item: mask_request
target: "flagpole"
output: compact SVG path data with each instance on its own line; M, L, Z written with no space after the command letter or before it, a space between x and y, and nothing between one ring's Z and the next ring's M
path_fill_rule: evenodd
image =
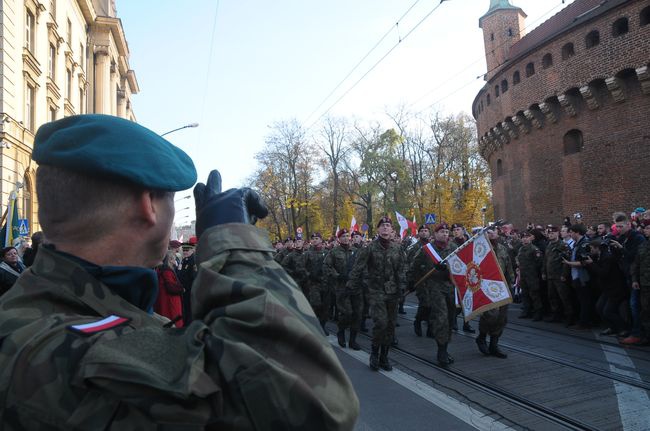
M477 239L484 234L484 232L490 228L498 226L504 222L501 220L499 220L493 224L485 226L478 232L475 235L459 246L452 252L441 261L437 264L442 264L452 257L459 253L459 252ZM438 271L434 268L426 274L416 283L415 282L414 288L418 286L435 272Z

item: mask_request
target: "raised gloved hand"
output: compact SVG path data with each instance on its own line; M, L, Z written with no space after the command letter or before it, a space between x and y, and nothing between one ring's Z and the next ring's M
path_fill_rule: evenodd
M434 267L438 272L446 272L448 271L448 267L446 264L442 263L437 263L439 264L435 264Z
M196 206L196 233L199 238L206 229L220 224L231 223L238 223L255 224L258 219L262 219L268 215L268 210L260 197L256 192L249 188L230 189L224 192L221 191L222 183L220 173L216 170L212 170L205 185L199 182L194 189L194 195Z

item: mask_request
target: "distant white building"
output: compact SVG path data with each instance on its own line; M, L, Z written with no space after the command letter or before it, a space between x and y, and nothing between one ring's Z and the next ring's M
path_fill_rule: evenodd
M121 21L116 16L114 0L0 0L0 194L3 213L6 207L9 194L19 182L25 186L19 191L19 216L29 220L31 233L39 229L37 214L38 203L35 194L35 164L31 159L34 136L37 129L43 123L75 114L98 113L114 115L136 121L131 104L131 96L139 91L134 71L129 68L129 51Z

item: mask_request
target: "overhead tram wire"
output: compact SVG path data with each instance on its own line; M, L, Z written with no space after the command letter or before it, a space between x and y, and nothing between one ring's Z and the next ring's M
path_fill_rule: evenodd
M208 91L207 91L210 80L210 75L213 53L218 13L220 4L220 0L216 0L216 3L213 21L211 33L211 37L207 69L204 88L202 105L200 117L202 123L204 120L205 108L206 106Z
M417 111L416 114L421 113L431 108L442 101L464 89L491 72L501 67L504 64L502 63L478 76L465 84L433 102L421 110ZM433 89L428 92L417 100L409 105L409 107L413 107L425 98L444 86L446 84L455 79L455 77L469 69L475 64L483 60L483 58L479 58L461 70L452 74L450 78L449 78ZM543 14L536 20L532 22L518 32L520 34L525 30L536 24L543 19L544 19L555 10L565 4L564 0L561 0L558 4ZM497 49L503 46L505 41L496 47Z
M313 122L305 129L309 130L335 106L348 94L387 57L404 41L427 19L442 5L442 3L450 0L442 0L428 13L392 47L367 71L349 88L338 98Z
M357 63L349 72L334 88L320 103L304 120L305 123L314 115L341 86L352 74L369 56L392 32L394 28L398 28L399 23L417 4L421 0L416 0L402 15L397 21L395 25L391 25L387 31L379 40ZM399 32L398 35L399 38Z

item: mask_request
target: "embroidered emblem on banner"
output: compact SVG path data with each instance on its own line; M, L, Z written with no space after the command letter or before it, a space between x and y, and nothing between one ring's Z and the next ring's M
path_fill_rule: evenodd
M86 335L92 335L96 333L111 329L129 322L131 319L114 315L112 315L95 322L85 323L87 324L72 325L68 326L68 329Z

